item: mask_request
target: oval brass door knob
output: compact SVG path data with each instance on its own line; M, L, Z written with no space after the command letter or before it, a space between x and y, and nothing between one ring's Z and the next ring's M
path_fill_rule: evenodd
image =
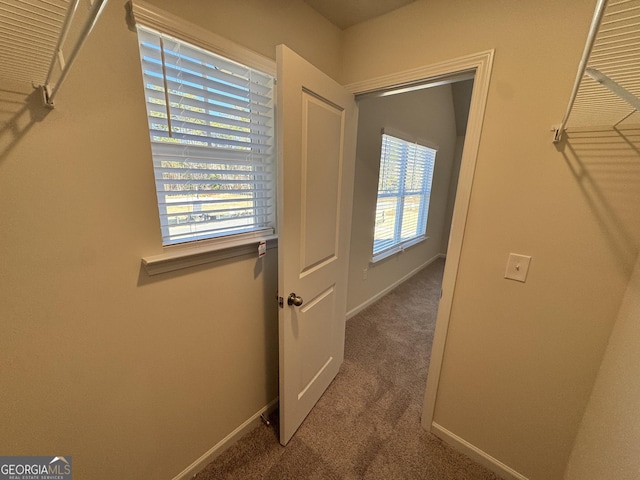
M304 303L302 297L298 296L294 293L291 293L289 296L287 301L288 305L300 306Z

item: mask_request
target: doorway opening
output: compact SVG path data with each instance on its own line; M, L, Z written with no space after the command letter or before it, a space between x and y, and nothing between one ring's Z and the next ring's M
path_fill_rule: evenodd
M425 429L431 430L443 357L465 228L488 89L494 52L488 51L467 57L345 86L360 100L360 107L372 98L381 98L417 92L433 89L437 86L447 85L451 92L454 84L473 79L468 106L468 115L460 114L461 119L467 117L463 140L458 139L457 130L455 142L459 149L459 168L452 159L448 179L454 178L455 189L447 188L446 195L453 198L445 200L446 210L441 215L441 222L450 217L450 226L445 247L447 258L442 281L442 293L439 304L422 415L422 424ZM377 183L379 163L379 152L372 158L372 153L359 151L357 161L363 160L360 155L367 156L372 168L362 167L356 174L357 182ZM350 278L370 279L368 267L359 266L353 258L350 262ZM348 317L356 313L362 305L349 300ZM352 256L357 250L357 238L352 237ZM366 112L360 111L360 122L369 120ZM469 88L469 84L455 86L456 89L464 90ZM398 263L404 254L400 254L390 261ZM354 209L354 221L358 214ZM361 142L358 137L358 149Z
M348 319L385 295L433 261L446 255L473 83L473 76L449 82L426 83L413 88L356 97L359 111L351 240L348 303Z

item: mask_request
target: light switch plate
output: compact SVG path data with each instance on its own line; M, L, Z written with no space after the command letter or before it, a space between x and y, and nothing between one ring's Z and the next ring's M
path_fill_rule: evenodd
M508 260L505 274L504 278L515 280L521 282L526 282L527 275L531 258L531 256L529 256L511 253Z

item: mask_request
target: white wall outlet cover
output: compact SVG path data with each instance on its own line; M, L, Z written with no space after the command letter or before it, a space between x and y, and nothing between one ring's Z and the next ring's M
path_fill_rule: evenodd
M510 279L522 282L526 282L529 266L531 260L531 256L517 254L511 253L509 256L506 269L504 278Z

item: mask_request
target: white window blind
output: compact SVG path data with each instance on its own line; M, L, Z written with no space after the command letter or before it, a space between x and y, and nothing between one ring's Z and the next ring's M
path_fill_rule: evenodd
M163 245L169 245L197 240L243 234L273 234L275 222L274 126L274 80L271 76L139 25L138 34Z
M400 250L409 243L424 237L426 233L431 188L437 150L417 143L408 141L383 133L382 141L378 193L375 222L373 256L382 256Z

